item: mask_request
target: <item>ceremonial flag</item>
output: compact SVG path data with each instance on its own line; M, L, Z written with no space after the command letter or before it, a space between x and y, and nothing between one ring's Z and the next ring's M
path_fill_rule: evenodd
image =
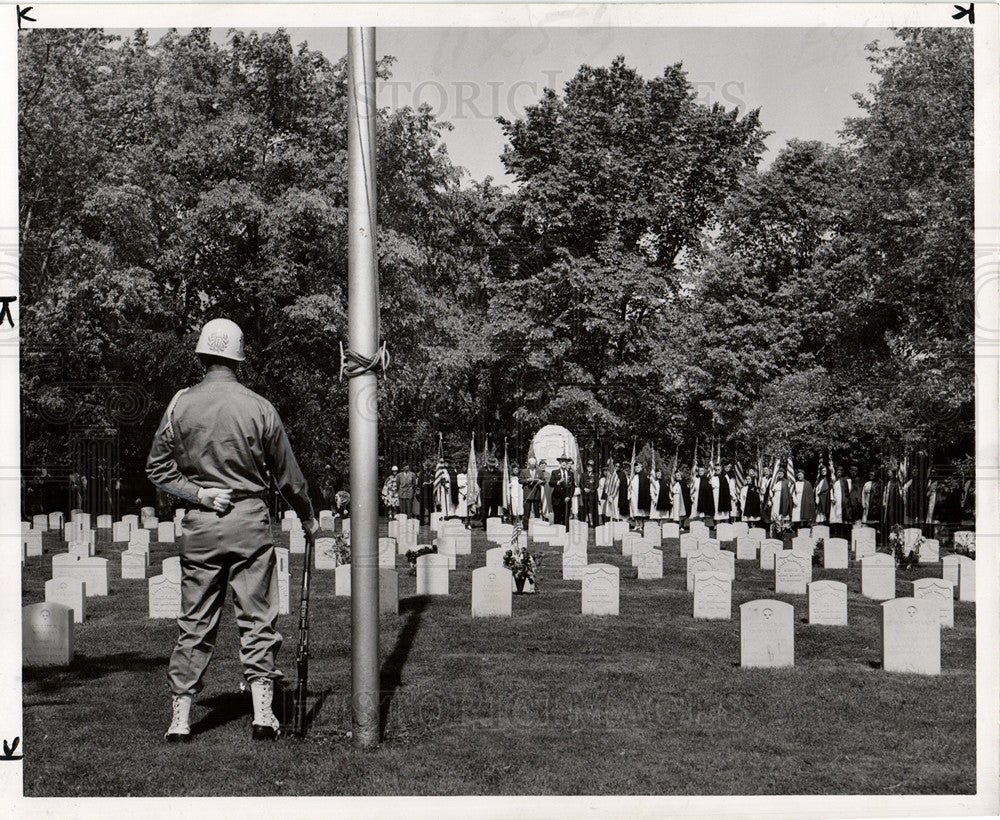
M677 445L675 449L675 455L672 461L669 471L668 476L668 480L672 486L673 477L677 469L679 458L679 445Z
M511 498L507 440L505 436L503 468L502 477L502 496L501 505L509 515L511 512Z
M788 454L786 465L786 476L789 480L794 481L795 479L795 474L793 465L793 461L791 453Z
M629 484L626 489L631 497L631 489L632 477L635 473L636 453L636 437L633 438L633 447L630 465L630 469L628 479Z
M612 517L617 517L618 513L618 495L620 484L617 471L614 467L614 463L613 459L609 457L607 468L610 473L606 476L604 489L608 504L612 512Z
M474 432L470 444L470 451L468 465L466 475L466 499L468 514L471 518L473 514L473 508L478 507L479 499L478 471L474 446Z
M743 487L746 485L746 481L744 471L741 463L737 458L735 465L735 479L737 490L737 492L741 492Z
M438 461L436 466L434 484L434 495L443 515L447 517L450 513L450 479L443 455L443 435L439 433L439 446Z

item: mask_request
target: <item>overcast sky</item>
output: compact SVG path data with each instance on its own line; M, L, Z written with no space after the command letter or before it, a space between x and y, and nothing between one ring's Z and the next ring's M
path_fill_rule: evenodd
M450 156L476 180L491 174L497 181L509 181L499 157L505 143L496 116L515 117L537 100L546 86L560 91L582 64L607 65L619 53L645 77L659 76L665 66L681 61L702 100L747 109L760 108L763 127L774 132L768 139L765 166L791 137L835 142L844 119L860 112L851 94L865 91L873 79L864 46L875 39L886 44L895 38L887 29L863 28L584 28L382 28L377 29L377 54L397 57L391 80L379 87L379 105L395 106L429 103L439 116L453 124L454 130L445 134ZM304 41L334 61L346 52L345 28L292 28L288 30L295 47ZM158 39L163 31L151 30L151 39ZM216 30L217 39L225 40L225 31Z

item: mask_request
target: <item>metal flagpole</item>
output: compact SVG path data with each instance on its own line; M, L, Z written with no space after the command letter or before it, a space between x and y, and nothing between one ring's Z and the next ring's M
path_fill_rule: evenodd
M377 376L371 367L349 379L349 405L352 566L351 571L353 740L356 747L370 750L379 744L380 685L379 680L378 472ZM374 361L378 355L379 306L376 252L375 141L376 108L375 89L375 28L348 28L348 183L349 201L348 224L348 304L349 348L359 360Z

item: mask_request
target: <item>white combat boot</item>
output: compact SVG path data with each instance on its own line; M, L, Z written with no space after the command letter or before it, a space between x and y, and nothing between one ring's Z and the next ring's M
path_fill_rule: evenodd
M186 742L190 740L190 712L192 701L192 695L173 695L172 714L172 722L164 736L166 742Z
M272 711L273 691L273 679L256 679L251 682L251 691L253 703L254 715L252 729L253 740L276 740L280 734L280 723Z

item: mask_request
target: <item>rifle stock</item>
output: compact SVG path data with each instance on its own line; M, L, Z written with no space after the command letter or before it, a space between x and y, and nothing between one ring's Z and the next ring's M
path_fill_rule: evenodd
M314 535L306 530L305 541L304 566L300 599L298 643L296 662L297 681L296 686L292 734L303 738L306 733L308 681L309 643L309 608L310 574L315 542Z

